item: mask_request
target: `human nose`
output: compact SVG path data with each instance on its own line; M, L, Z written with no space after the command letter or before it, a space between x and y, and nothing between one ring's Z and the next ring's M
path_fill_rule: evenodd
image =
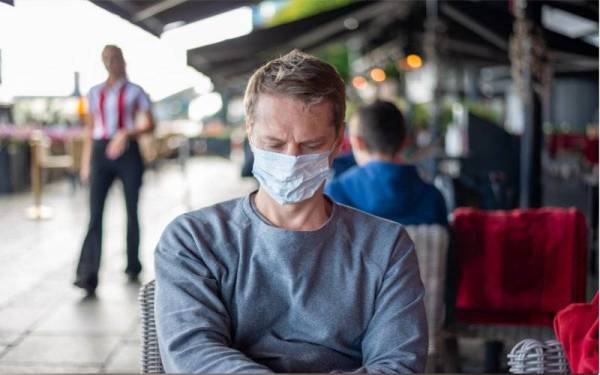
M285 153L288 155L293 156L297 156L301 155L301 148L299 144L295 143L289 143L286 148Z

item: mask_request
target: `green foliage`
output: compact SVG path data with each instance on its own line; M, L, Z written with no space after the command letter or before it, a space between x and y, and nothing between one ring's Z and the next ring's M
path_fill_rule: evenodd
M314 55L319 58L334 66L344 81L344 82L349 83L350 77L350 65L348 55L348 50L345 43L338 42L327 45L314 52Z
M426 129L427 127L429 117L428 104L424 103L419 104L415 104L411 107L410 114L410 124L413 129Z
M439 117L439 120L441 125L440 130L445 133L449 124L452 122L453 118L452 103L445 102L442 106Z
M290 22L336 8L346 5L354 1L355 0L288 0L286 4L281 7L270 20L268 20L266 24L270 27Z
M469 102L463 103L467 108L469 112L477 116L497 124L501 124L501 113L493 109L490 105L480 101L467 101ZM427 129L430 115L430 103L421 103L412 105L410 113L410 123L413 128L418 129ZM453 116L452 109L452 105L455 101L444 100L441 105L439 115L440 131L445 132L448 126L452 121Z
M502 117L502 114L495 110L489 105L484 102L478 101L474 101L466 103L467 109L468 107L469 112L479 117L495 123L500 125Z
M386 74L386 78L388 79L392 79L399 80L401 76L401 74L396 64L392 62L390 62L383 68Z

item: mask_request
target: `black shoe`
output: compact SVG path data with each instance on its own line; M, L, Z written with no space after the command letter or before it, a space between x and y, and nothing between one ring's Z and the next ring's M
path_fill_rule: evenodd
M73 284L78 287L85 290L86 292L86 297L91 297L95 296L95 292L97 285L97 283L92 283L88 281L85 281L81 279L77 279Z
M128 282L133 283L139 283L139 273L127 272L126 275L127 273Z
M86 289L86 294L83 298L84 301L95 300L96 300L97 295L96 297L95 289Z

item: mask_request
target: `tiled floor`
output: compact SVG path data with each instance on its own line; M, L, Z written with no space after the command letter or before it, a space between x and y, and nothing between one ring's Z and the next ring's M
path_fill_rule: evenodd
M81 189L73 193L67 181L45 186L43 203L53 209L53 219L43 221L32 221L25 218L25 210L31 203L31 198L27 193L0 197L0 373L132 373L139 372L140 338L137 295L140 284L129 284L123 272L125 264L125 214L121 188L117 182L109 194L104 221L104 250L97 299L84 300L82 292L71 285L76 262L88 220L87 190ZM255 181L239 179L239 168L236 163L218 158L197 158L190 160L184 173L178 165L166 163L156 171L150 170L146 173L140 203L140 216L142 232L141 255L144 269L142 282L153 279L153 249L164 227L178 214L245 194L255 188Z

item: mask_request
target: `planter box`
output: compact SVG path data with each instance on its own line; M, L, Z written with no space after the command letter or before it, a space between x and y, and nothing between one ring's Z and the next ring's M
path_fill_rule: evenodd
M13 144L9 145L8 150L10 161L9 172L11 184L11 191L16 192L23 191L29 188L30 184L31 151L28 143L21 143L17 144Z
M5 145L0 145L0 195L7 194L11 192L10 163L10 155L8 151L8 147Z

